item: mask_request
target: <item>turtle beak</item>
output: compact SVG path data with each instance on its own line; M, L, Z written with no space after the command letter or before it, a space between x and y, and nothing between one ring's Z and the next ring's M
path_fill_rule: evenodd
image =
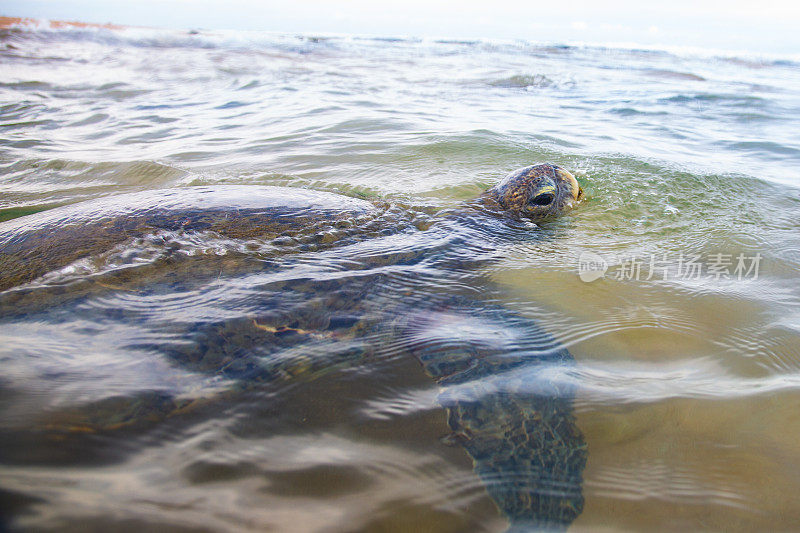
M584 192L578 183L576 178L570 173L562 169L559 169L562 178L569 182L571 186L573 199L576 200L580 200Z

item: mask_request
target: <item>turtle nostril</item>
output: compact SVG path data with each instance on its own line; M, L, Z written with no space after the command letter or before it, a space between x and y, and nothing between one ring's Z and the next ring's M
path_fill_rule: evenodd
M550 204L554 199L554 195L550 193L542 193L533 198L530 202L531 204L539 206L545 206Z

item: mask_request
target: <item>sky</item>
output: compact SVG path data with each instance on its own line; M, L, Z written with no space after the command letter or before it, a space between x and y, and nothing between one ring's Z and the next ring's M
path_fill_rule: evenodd
M388 36L436 37L460 39L522 39L533 41L572 43L581 42L700 48L749 52L759 54L800 55L800 2L769 0L730 0L726 1L678 0L657 3L640 0L583 1L555 0L546 1L466 0L458 2L427 0L384 1L376 0L357 0L280 2L251 0L138 0L134 2L111 0L2 0L0 14L56 20L73 20L173 28L256 30L312 34L350 34Z

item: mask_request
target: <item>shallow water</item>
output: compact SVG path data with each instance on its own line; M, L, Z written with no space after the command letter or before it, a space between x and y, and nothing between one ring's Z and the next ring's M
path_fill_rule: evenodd
M570 530L750 531L794 529L798 519L800 363L800 214L799 65L786 59L675 55L668 52L494 42L446 42L132 30L3 31L0 64L0 221L109 195L199 185L276 185L324 190L376 201L380 214L353 224L353 243L319 235L316 227L278 242L275 235L231 236L200 228L164 229L111 246L0 295L0 428L0 496L7 526L24 529L161 528L168 530L501 531L507 526L464 448L448 439L447 392L419 363L428 348L476 345L493 353L531 354L555 343L568 349L576 363L518 373L513 390L482 375L476 382L513 395L548 390L545 381L566 390L588 453L579 488L585 502ZM542 227L439 219L436 213L477 195L510 170L543 160L574 170L587 198L571 215ZM303 331L278 334L283 324Z

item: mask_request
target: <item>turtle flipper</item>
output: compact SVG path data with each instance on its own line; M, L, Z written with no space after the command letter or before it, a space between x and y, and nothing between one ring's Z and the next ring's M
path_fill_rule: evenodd
M574 393L572 386L549 378L575 363L567 350L559 348L530 321L502 310L483 311L477 317L474 309L434 313L422 318L430 327L415 322L418 338L413 351L425 369L443 388L438 401L447 409L448 423L453 432L453 439L461 444L474 461L474 470L479 475L492 499L508 518L514 531L562 531L581 513L583 506L581 482L587 456L586 443L575 421L572 402Z
M460 437L459 441L474 461L474 470L481 478L489 494L517 530L564 530L583 510L583 498L581 489L582 473L586 460L586 444L575 423L570 399L527 391L510 392L506 390L485 391L473 400L452 398L446 388L439 402L448 409L448 425Z

